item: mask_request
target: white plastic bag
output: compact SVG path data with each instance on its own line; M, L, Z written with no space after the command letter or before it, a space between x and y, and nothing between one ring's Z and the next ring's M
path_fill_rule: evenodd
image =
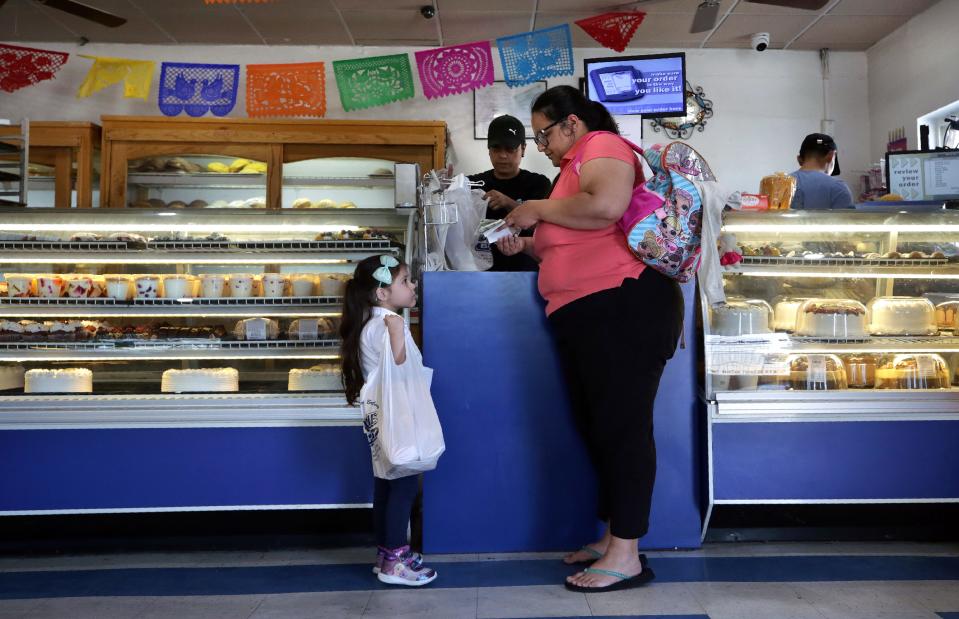
M446 243L446 254L452 268L458 271L484 271L490 269L493 263L492 252L487 242L479 233L479 226L486 214L486 201L482 199L485 194L482 190L471 190L468 179L461 174L455 177L446 191L446 199L456 204L458 222L450 225Z
M434 469L445 448L442 430L430 393L433 370L422 365L422 358L410 334L406 333L406 360L401 366L395 363L390 343L389 332L385 332L382 358L378 367L368 378L361 391L360 398L364 421L363 428L371 449L374 476L389 480L414 475Z

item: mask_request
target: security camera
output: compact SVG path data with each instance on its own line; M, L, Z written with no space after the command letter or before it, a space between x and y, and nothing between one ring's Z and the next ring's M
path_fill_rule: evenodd
M754 50L758 52L762 52L766 50L770 41L770 34L767 32L761 32L759 33L754 33L751 38L751 45Z
M424 19L431 19L435 16L436 12L434 6L430 5L425 5L420 8L420 12Z

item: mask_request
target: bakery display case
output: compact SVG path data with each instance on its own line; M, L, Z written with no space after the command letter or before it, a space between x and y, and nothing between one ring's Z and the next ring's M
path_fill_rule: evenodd
M360 409L347 406L340 377L338 329L346 277L360 259L388 252L405 257L403 241L409 217L356 207L345 224L346 209L3 209L0 217L0 445L15 446L5 451L6 465L19 469L39 487L62 489L67 472L58 458L99 459L104 480L131 466L171 492L169 498L147 494L130 499L128 488L83 509L143 508L223 505L244 509L252 505L363 506L368 503L369 454L362 438ZM239 428L258 433L255 446L274 467L284 463L293 469L275 472L299 486L287 497L250 496L266 489L243 486L228 496L219 496L233 481L223 464L244 468L249 454L230 455ZM46 498L10 479L0 483L0 514L47 510L45 502L70 496L54 491ZM208 492L184 497L193 482L190 471L177 487L164 475L166 468L186 465L207 470ZM324 459L323 467L304 472L289 457L293 452L308 460ZM131 462L126 440L143 442L144 455ZM219 440L225 461L210 463ZM30 462L15 460L31 444ZM48 509L82 509L68 501ZM121 443L113 443L117 432L126 432ZM301 454L307 443L318 453ZM99 440L109 442L94 455ZM99 483L94 478L71 483Z
M357 208L393 208L393 163L417 163L424 170L445 168L446 123L431 121L390 121L207 119L104 116L103 120L104 170L102 189L106 206L148 208L238 208L351 210Z
M45 405L41 393L73 393L75 389L102 398L165 398L158 394L228 391L251 396L263 394L287 397L291 380L301 392L305 384L317 385L316 391L341 392L339 380L330 373L337 356L337 324L346 277L355 262L372 254L401 252L404 220L398 217L379 229L343 225L337 217L314 211L121 209L56 213L30 210L0 212L0 245L4 278L0 288L0 357L10 369L13 363L26 368L26 385L17 385L0 399L0 409L8 413L27 402L32 410ZM62 397L55 402L60 413L69 408ZM189 386L177 389L179 375Z
M953 501L959 497L959 464L954 447L959 436L959 387L953 386L959 359L959 332L955 318L959 299L959 214L954 212L786 211L727 212L722 233L734 236L743 258L721 272L727 302L711 306L703 295L705 351L704 393L708 411L709 504Z
M101 128L97 124L86 122L60 121L30 121L29 167L29 188L27 203L31 207L82 208L96 207L99 203L99 166L101 139Z

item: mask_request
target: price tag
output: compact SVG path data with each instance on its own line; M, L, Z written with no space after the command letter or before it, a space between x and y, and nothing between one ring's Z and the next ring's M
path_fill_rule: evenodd
M917 368L919 377L926 378L937 377L937 363L933 358L925 355L917 355Z
M826 357L823 355L808 355L809 364L808 377L808 382L815 383L827 383L827 368Z
M319 330L318 319L300 319L297 323L297 335L299 340L314 340L318 339Z
M247 340L267 340L267 323L266 319L257 319L252 321L245 323L246 337Z

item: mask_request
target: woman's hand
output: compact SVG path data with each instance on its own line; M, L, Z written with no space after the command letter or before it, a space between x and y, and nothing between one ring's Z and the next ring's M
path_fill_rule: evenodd
M506 256L514 256L524 251L526 247L525 239L514 235L509 235L498 240L496 244L502 254Z
M526 230L531 228L541 221L541 217L539 213L539 205L543 202L540 200L532 200L523 203L510 212L504 219L509 226L517 229Z

